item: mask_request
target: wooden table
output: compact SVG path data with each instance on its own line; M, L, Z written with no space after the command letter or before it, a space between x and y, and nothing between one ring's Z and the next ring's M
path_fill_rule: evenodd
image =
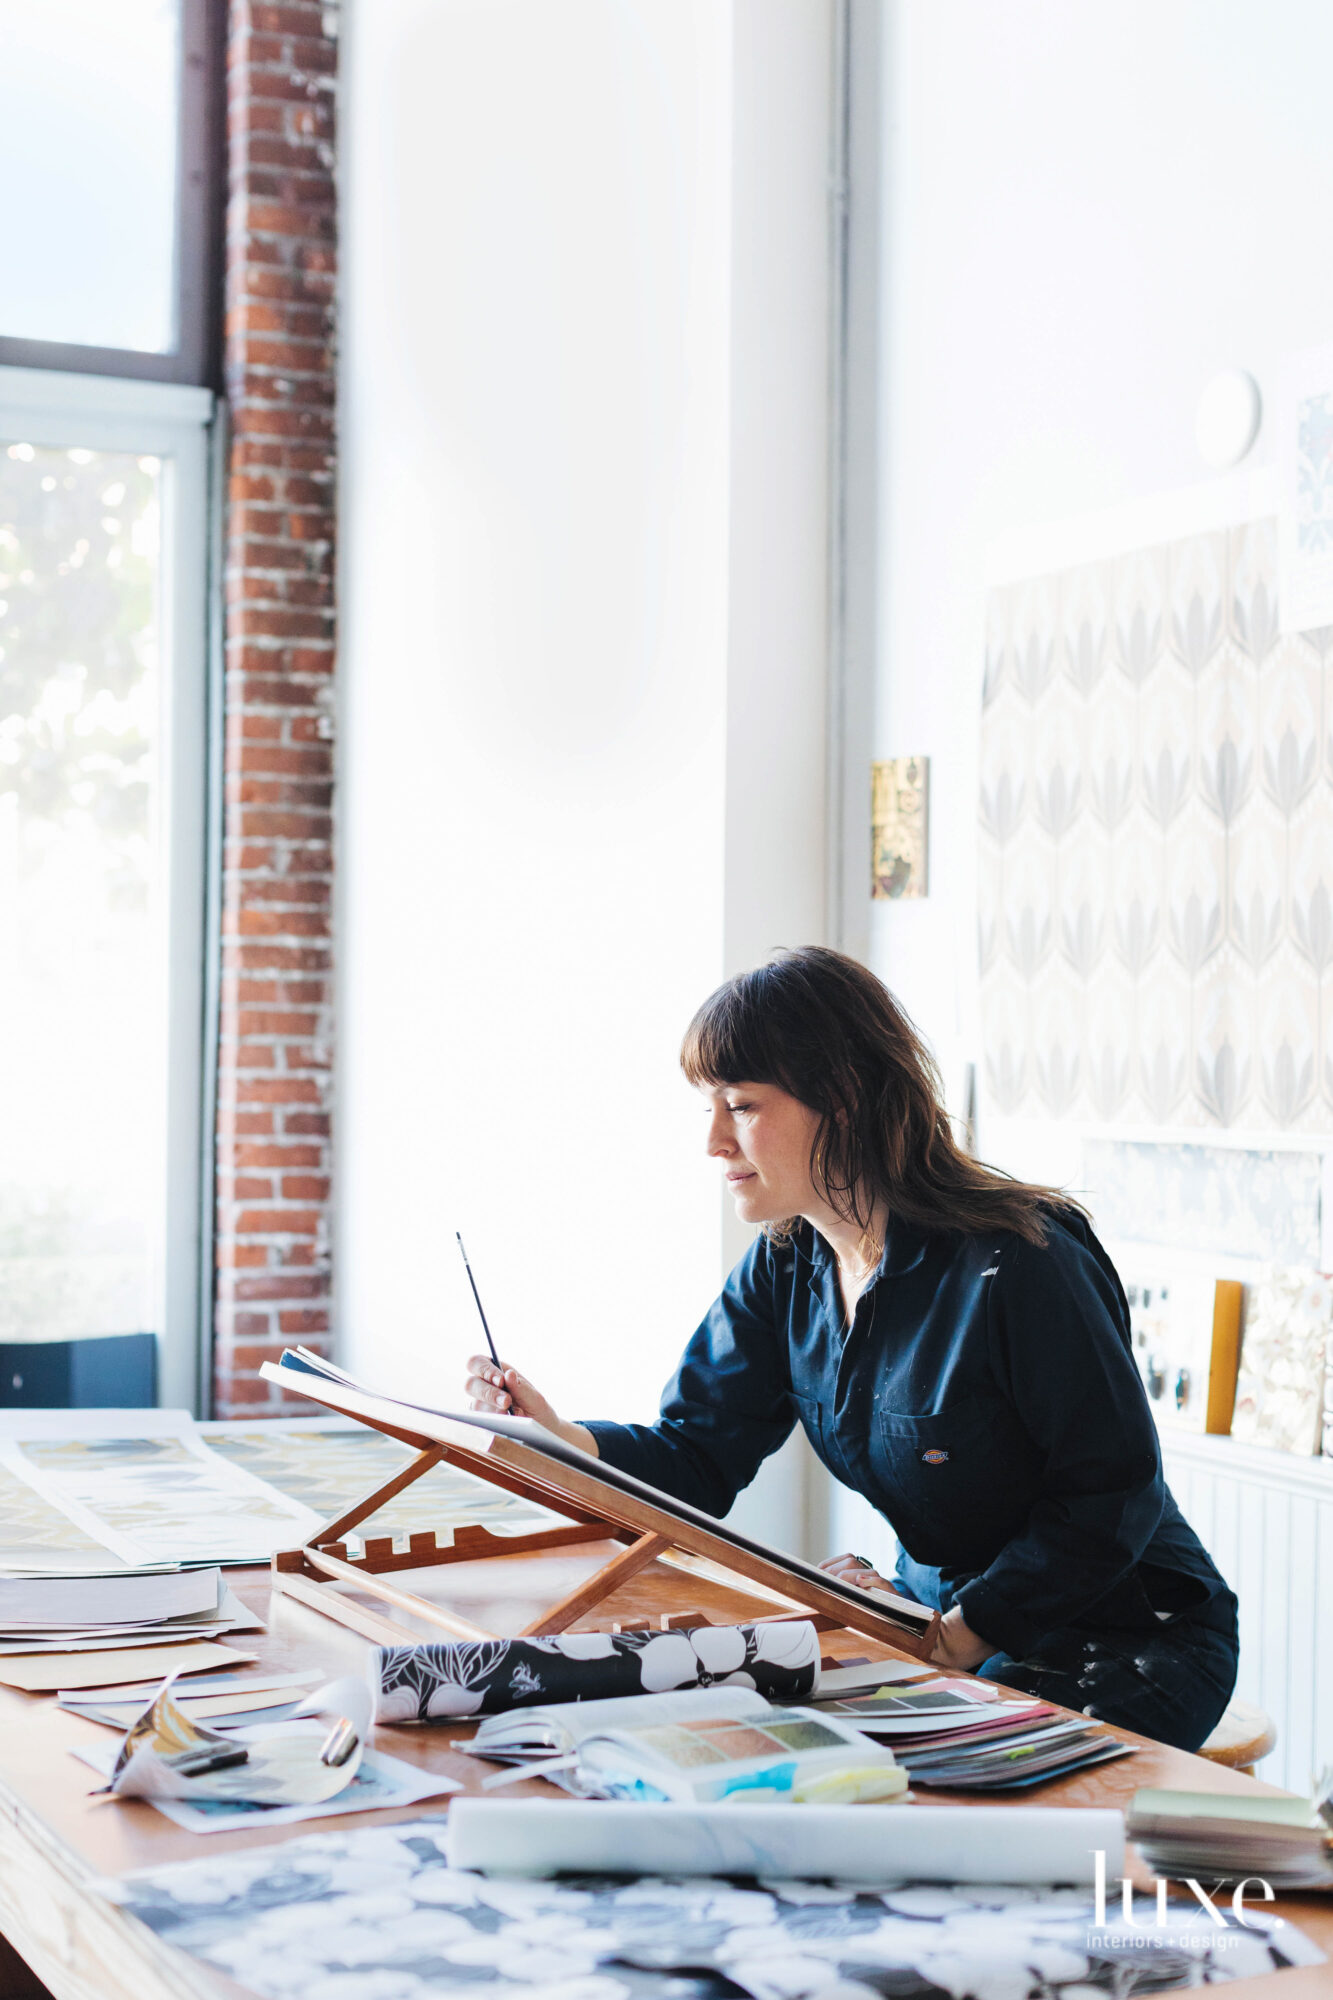
M69 1752L86 1741L107 1741L106 1730L58 1708L54 1699L0 1688L0 1930L59 2000L212 2000L241 1992L231 1982L163 1942L124 1911L88 1890L90 1879L235 1848L280 1843L333 1824L415 1818L445 1811L445 1799L329 1821L193 1837L141 1801L89 1801L95 1774ZM598 1541L541 1557L516 1556L413 1576L411 1581L497 1632L516 1632L537 1609L607 1559L616 1545ZM317 1668L327 1676L365 1672L370 1648L353 1633L290 1598L270 1594L267 1570L231 1571L232 1586L270 1624L267 1634L238 1635L234 1643L256 1652L269 1671ZM1138 1755L1017 1795L1040 1804L1128 1807L1133 1792L1144 1785L1233 1792L1275 1789L1186 1754L1119 1732L1142 1747ZM587 1623L594 1627L698 1607L717 1621L772 1612L772 1604L659 1563L642 1572ZM404 1761L450 1775L466 1791L477 1791L484 1768L448 1748L467 1725L440 1728L380 1727L372 1741ZM1247 2000L1312 2000L1333 1995L1332 1964L1228 1986ZM1333 1897L1286 1897L1276 1906L1333 1956ZM824 1639L825 1651L861 1657L885 1650L850 1634ZM977 1805L981 1795L922 1793L933 1802ZM535 1779L514 1785L511 1793L549 1794L554 1788ZM0 1964L0 2000L24 1989Z

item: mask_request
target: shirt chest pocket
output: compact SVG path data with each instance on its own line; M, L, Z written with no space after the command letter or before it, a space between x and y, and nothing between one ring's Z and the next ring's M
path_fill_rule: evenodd
M995 1523L1009 1512L1016 1482L1022 1484L1023 1439L1008 1405L989 1397L969 1397L926 1415L879 1409L874 1412L869 1443L872 1469L890 1502L888 1510L909 1553L922 1562L955 1564L984 1554L994 1540Z

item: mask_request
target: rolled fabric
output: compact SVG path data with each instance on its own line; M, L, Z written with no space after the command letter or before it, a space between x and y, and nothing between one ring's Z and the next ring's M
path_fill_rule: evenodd
M667 1692L697 1686L729 1685L748 1688L784 1703L803 1700L815 1690L820 1659L817 1635L809 1620L773 1623L620 1633L574 1632L546 1638L518 1638L432 1644L379 1649L373 1678L378 1691L377 1719L382 1722L423 1723L504 1711L516 1707Z
M450 1803L446 1839L450 1865L489 1873L536 1876L566 1872L826 1878L865 1884L920 1882L1092 1885L1099 1850L1105 1858L1105 1880L1124 1873L1124 1819L1119 1810L996 1806L837 1805L725 1804L704 1806L576 1800L500 1799L459 1796Z

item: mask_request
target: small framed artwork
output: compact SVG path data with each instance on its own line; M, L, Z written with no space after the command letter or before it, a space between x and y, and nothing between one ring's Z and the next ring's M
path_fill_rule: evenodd
M909 756L872 763L872 900L920 899L928 894L928 822L929 758L920 756Z

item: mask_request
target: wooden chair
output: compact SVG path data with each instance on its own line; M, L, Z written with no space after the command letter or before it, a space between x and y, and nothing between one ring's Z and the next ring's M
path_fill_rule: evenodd
M1253 1776L1255 1765L1275 1748L1277 1733L1273 1721L1260 1706L1233 1698L1220 1721L1198 1753L1208 1760Z

